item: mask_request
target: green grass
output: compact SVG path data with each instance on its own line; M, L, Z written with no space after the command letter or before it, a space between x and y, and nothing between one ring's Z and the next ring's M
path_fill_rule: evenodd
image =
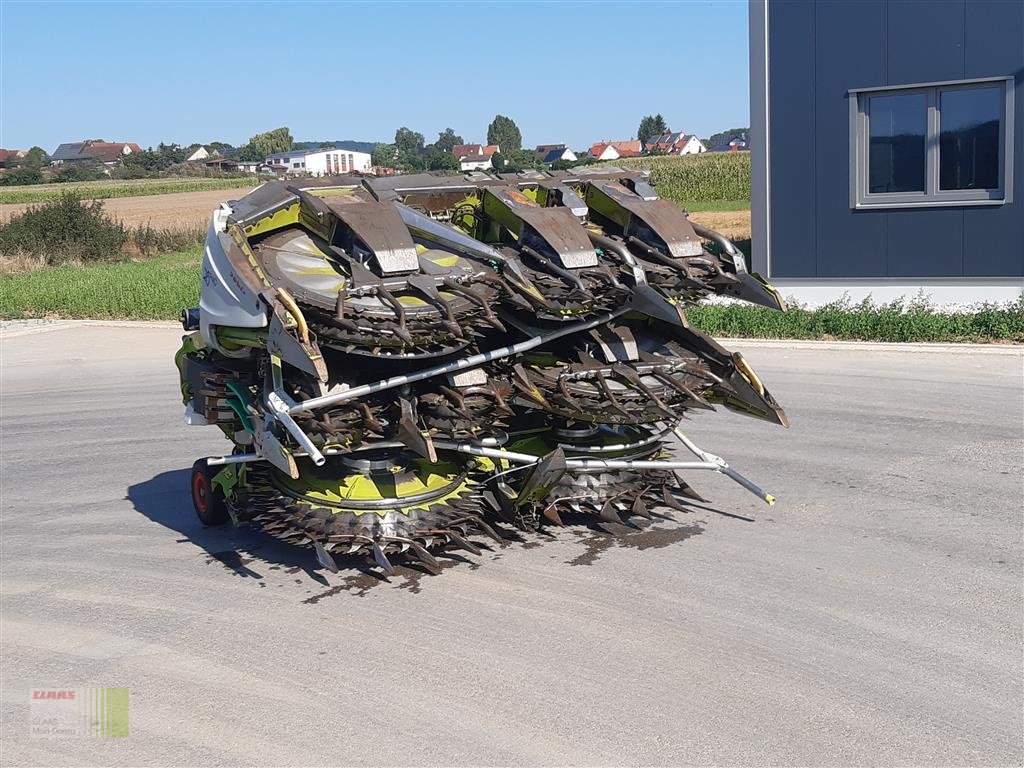
M742 200L705 200L701 201L689 200L677 200L678 205L688 212L723 211L749 211L751 206L749 199Z
M687 308L686 315L694 325L712 336L776 339L822 339L894 342L977 342L1010 341L1024 344L1024 295L1018 301L1003 305L979 305L971 311L948 313L938 311L923 299L879 305L867 300L857 304L843 300L812 310L796 307L783 312L746 305L733 304L705 305Z
M941 313L922 300L877 305L867 301L857 304L842 301L813 311L796 307L784 313L742 304L693 306L685 311L689 319L697 327L714 336L789 339L827 339L896 342L976 342L1009 341L1024 343L1024 297L1010 304L981 306L972 312ZM7 319L33 317L175 320L182 308L198 304L201 251L200 247L135 263L121 263L84 267L55 267L0 277L0 317Z
M155 195L173 193L238 188L256 185L259 181L255 175L235 178L225 177L212 178L204 177L119 180L113 179L95 181L0 187L0 203L35 203L58 199L63 191L75 191L82 199L104 199L121 197Z
M79 267L58 267L0 276L0 317L5 319L35 317L156 320L177 318L182 308L196 305L199 297L201 248L194 248L182 252L164 255L140 262L130 262Z

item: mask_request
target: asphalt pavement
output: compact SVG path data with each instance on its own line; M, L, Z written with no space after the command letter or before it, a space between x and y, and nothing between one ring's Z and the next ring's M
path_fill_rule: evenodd
M723 412L696 416L687 433L779 498L771 509L723 476L695 474L689 480L712 503L622 538L576 527L458 560L436 577L407 569L386 582L369 569L326 573L307 549L287 546L246 528L203 529L192 512L187 486L191 463L228 445L215 429L184 426L172 356L181 333L160 326L109 327L68 324L38 332L16 331L2 340L2 526L0 530L0 763L6 766L105 765L1020 765L1024 759L1022 542L1024 511L1024 353L1018 348L742 344L742 350L791 418L790 430ZM129 687L131 735L122 739L33 737L29 722L31 688Z

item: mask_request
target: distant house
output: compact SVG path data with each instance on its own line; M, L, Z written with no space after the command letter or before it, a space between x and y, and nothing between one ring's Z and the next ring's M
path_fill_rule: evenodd
M477 155L483 155L489 158L496 153L500 153L500 145L467 144L455 145L452 149L452 153L455 158L461 160L462 158Z
M641 155L643 147L641 142L637 140L630 140L628 141L609 141L599 142L592 145L588 153L593 158L597 160L614 160L623 157L631 157Z
M467 155L459 158L460 170L465 171L486 170L492 168L492 155L481 154L475 154Z
M225 158L216 157L206 159L203 163L205 167L214 170L220 170L224 171L235 170L237 167L237 161Z
M590 157L596 160L614 160L619 158L619 154L611 142L599 142L592 145L588 153Z
M27 151L23 150L18 150L0 149L0 168L10 168L21 164L27 156Z
M647 141L646 148L648 152L659 151L665 154L680 155L700 154L707 151L707 147L695 135L678 132L668 132Z
M358 172L363 173L372 173L371 154L337 148L319 148L306 150L294 150L287 152L275 153L266 157L265 164L272 167L283 166L286 174L320 176Z
M247 161L237 160L215 156L211 156L202 162L205 167L212 170L216 170L228 173L240 172L249 173L256 173L263 167L263 163L256 161Z
M534 153L536 159L548 165L561 161L575 162L578 159L576 154L564 144L555 144L553 145L540 145L535 148Z
M610 142L615 149L620 158L639 156L643 151L643 143L638 140L630 140L628 141L616 141Z
M93 162L111 166L119 164L122 158L126 155L143 151L137 143L108 142L97 140L89 140L81 142L63 143L51 154L51 164L57 165L80 162Z
M560 161L574 162L579 158L571 149L565 148L553 149L546 154L541 160L546 164L551 164Z
M204 145L196 145L185 150L189 153L185 158L185 162L190 162L204 160L209 158L218 156L219 152L216 150L208 150Z
M717 144L707 151L714 152L728 152L749 151L746 135L738 135L730 138Z

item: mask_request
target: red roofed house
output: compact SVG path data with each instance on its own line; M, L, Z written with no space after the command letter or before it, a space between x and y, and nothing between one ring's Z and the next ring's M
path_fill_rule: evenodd
M452 153L458 160L470 156L477 156L482 155L489 158L496 153L500 153L500 147L496 145L467 144L469 145L455 145L452 149Z
M24 160L27 155L27 151L23 150L16 150L0 149L0 168L7 168L16 166Z
M468 144L470 145L454 145L452 153L460 163L460 169L464 171L479 170L484 170L492 167L492 156L500 151L500 147L495 145Z
M657 150L665 154L680 155L699 154L707 151L706 147L695 135L678 132L670 132L651 138L646 145L648 152Z
M616 141L595 143L591 148L589 153L592 158L599 160L612 160L624 157L629 157L638 156L642 153L643 145L639 140L632 140L628 141Z

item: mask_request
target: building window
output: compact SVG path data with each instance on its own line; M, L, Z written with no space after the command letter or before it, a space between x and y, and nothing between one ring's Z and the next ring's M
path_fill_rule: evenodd
M851 137L851 206L855 208L1002 204L1011 200L1012 180L1013 102L1013 78L999 78L850 91Z

